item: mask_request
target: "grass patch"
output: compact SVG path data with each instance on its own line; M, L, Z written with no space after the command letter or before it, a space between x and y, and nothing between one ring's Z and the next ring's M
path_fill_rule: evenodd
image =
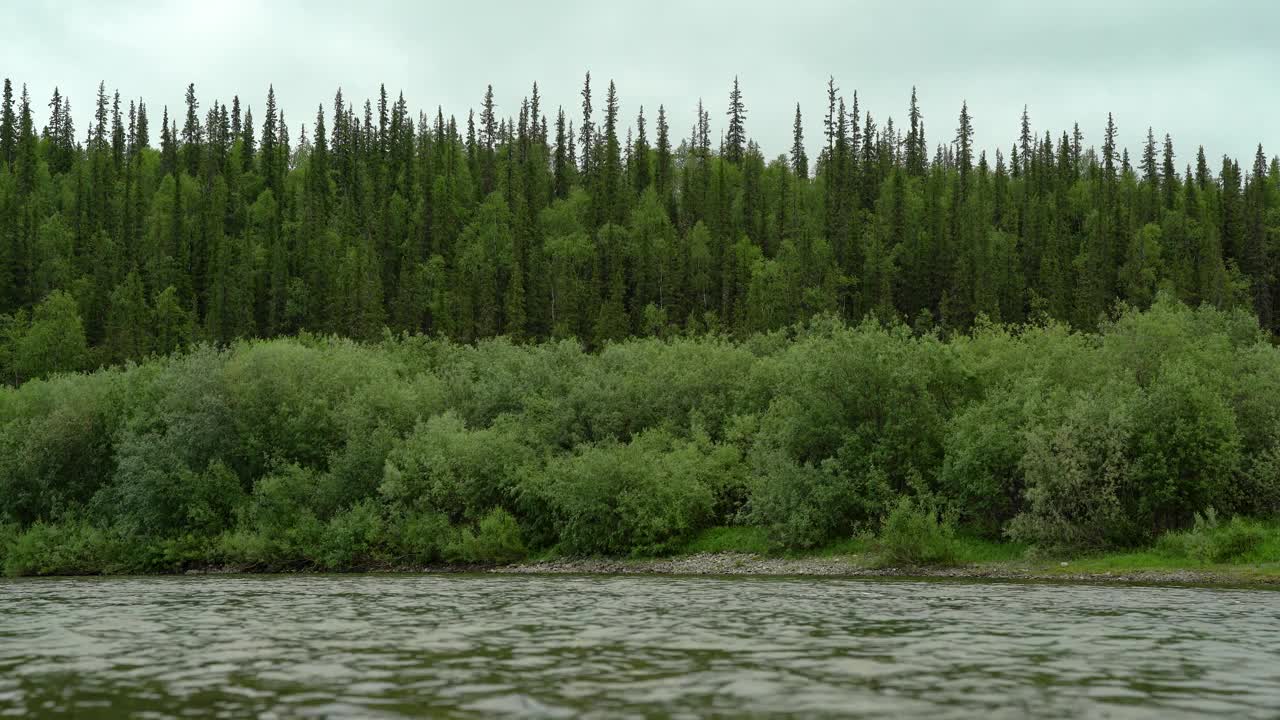
M766 529L762 527L740 526L722 526L705 529L696 535L680 549L678 554L689 554L731 552L749 553L763 555L771 553L772 546Z
M960 535L955 538L956 560L958 564L1014 563L1024 560L1027 555L1028 546L1024 543L1012 542L1002 542L974 536Z

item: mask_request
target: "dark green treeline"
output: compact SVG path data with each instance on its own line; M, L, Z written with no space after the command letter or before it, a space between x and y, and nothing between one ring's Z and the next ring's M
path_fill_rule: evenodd
M722 137L712 138L712 112L699 103L696 122L683 138L663 106L622 119L613 83L602 91L586 77L579 107L549 107L534 89L517 104L499 108L492 87L466 119L411 111L404 96L352 103L339 93L293 134L270 89L263 104L202 102L189 86L184 107L161 110L100 87L88 131L77 135L69 99L55 91L46 110L6 79L0 125L0 369L8 382L171 351L192 342L289 335L303 330L368 339L390 330L439 334L464 342L503 334L518 340L575 337L593 346L630 336L715 331L743 334L787 326L820 313L900 319L917 328L967 329L980 315L1003 323L1046 317L1093 330L1119 299L1146 308L1160 290L1189 304L1252 308L1266 330L1277 330L1280 295L1280 162L1265 158L1210 160L1152 132L1136 161L1117 146L1115 122L1108 122L1102 149L1085 147L1079 126L1058 135L1035 128L1024 113L1021 135L993 158L975 151L970 113L926 124L913 90L905 122L879 121L829 82L824 136L805 143L799 105L790 153L768 160L750 138L746 95L735 78Z

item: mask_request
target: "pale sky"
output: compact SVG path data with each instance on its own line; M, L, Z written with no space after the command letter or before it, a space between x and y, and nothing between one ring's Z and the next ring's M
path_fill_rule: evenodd
M0 74L31 87L38 128L47 120L45 105L55 84L71 96L79 136L86 130L99 79L128 98L144 96L156 126L164 105L180 114L186 83L194 82L203 108L237 94L260 115L268 84L273 84L294 136L322 102L329 117L335 89L341 85L348 100L375 97L380 81L394 96L402 89L413 112L441 105L462 120L492 82L501 114L513 116L535 80L552 124L557 104L577 119L582 75L591 70L598 118L609 78L617 82L623 117L630 123L643 103L651 126L659 103L666 104L676 142L688 133L699 96L712 112L713 134L719 135L732 79L739 76L748 112L747 129L769 158L789 150L795 102L803 106L809 155L817 155L828 74L850 99L855 89L880 126L890 114L901 127L913 84L918 88L930 146L952 139L961 102L967 99L982 149L1008 148L1016 137L1024 103L1039 134L1052 129L1055 140L1078 120L1089 144L1099 144L1108 111L1115 113L1122 140L1136 160L1148 125L1173 135L1181 169L1203 144L1216 171L1222 153L1234 154L1246 167L1260 141L1270 157L1280 152L1280 0L980 0L898 0L890 2L822 0L620 3L601 0L445 2L407 0L311 1L29 0L7 13L5 39L0 45Z

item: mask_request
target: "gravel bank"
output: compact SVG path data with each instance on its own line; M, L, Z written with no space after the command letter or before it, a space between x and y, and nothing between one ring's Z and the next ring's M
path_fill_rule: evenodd
M563 574L741 576L819 576L826 577L941 578L1005 580L1043 580L1079 582L1199 585L1280 585L1280 576L1250 575L1245 568L1240 572L1185 570L1140 570L1121 572L1075 572L1070 565L1046 568L999 564L935 568L866 567L850 556L811 558L780 558L741 553L706 553L694 555L650 560L566 559L518 564L493 568L490 572L505 574Z

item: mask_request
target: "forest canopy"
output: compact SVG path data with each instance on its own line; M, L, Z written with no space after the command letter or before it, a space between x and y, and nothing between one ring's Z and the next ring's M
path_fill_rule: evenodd
M403 95L355 103L338 93L308 124L287 124L271 89L256 110L240 98L203 104L189 85L184 108L153 108L100 86L89 127L77 134L69 99L55 90L40 128L34 99L6 79L0 117L0 371L9 383L166 353L191 344L310 332L376 340L385 330L443 336L463 342L502 335L518 341L575 338L592 349L626 337L714 331L745 337L832 312L854 323L866 316L949 332L969 330L978 318L1009 324L1048 318L1090 331L1120 302L1147 308L1160 291L1189 304L1250 308L1268 331L1276 331L1280 248L1280 162L1265 156L1214 161L1151 130L1135 157L1116 145L1116 121L1107 121L1102 148L1085 147L1081 128L1037 129L1024 111L1019 136L991 156L973 146L973 123L967 108L926 125L913 90L903 120L878 120L830 81L822 138L804 138L798 104L793 147L770 159L750 137L746 92L735 78L723 111L699 104L687 136L670 126L667 107L642 108L635 119L618 117L618 92L611 81L603 91L587 76L575 106L550 108L536 87L504 116L490 86L467 117L412 111ZM713 138L712 113L724 116L724 132Z

